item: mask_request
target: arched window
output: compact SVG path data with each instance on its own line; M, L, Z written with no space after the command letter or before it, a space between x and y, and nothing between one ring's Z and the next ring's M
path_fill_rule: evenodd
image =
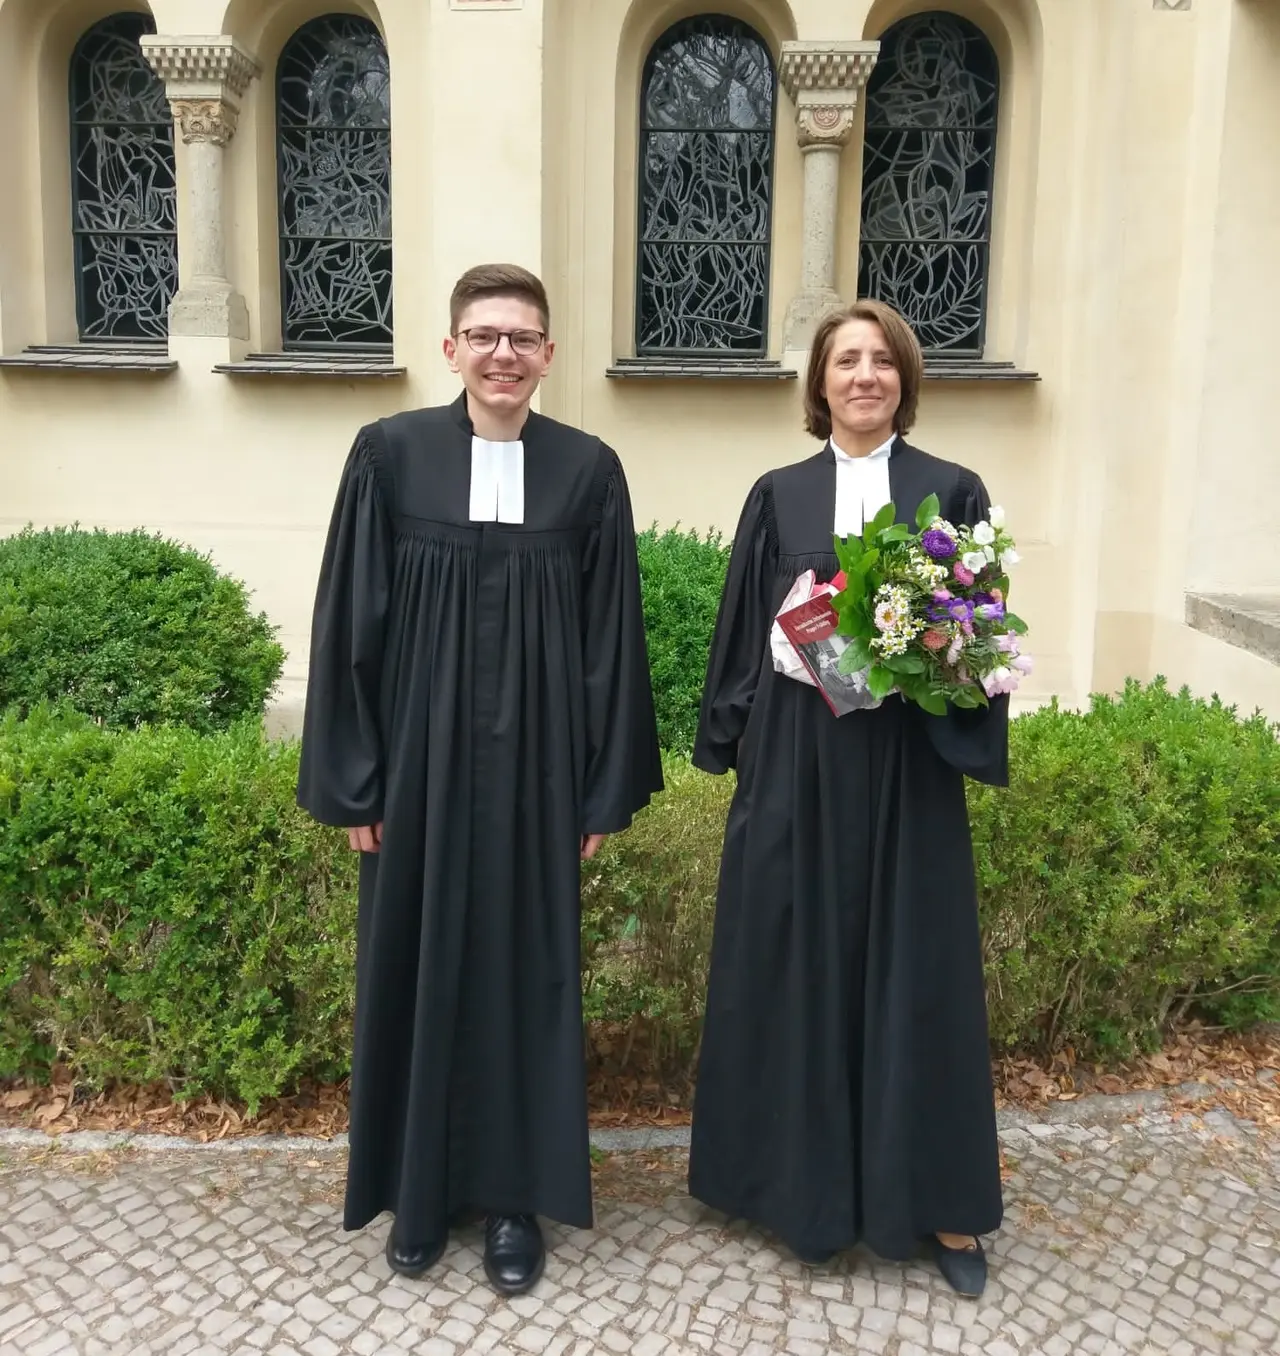
M776 79L769 48L757 33L739 20L721 16L701 16L678 23L658 39L648 56L643 75L639 164L639 212L636 353L764 355L767 347L767 303Z
M982 356L985 328L999 73L992 44L975 25L951 13L933 12L905 18L882 35L880 56L868 84L862 193L859 293L894 305L913 325L925 351L952 356Z
M277 103L282 312L284 348L386 349L392 344L392 282L389 60L378 29L367 19L344 14L322 17L301 27L284 47L278 64Z
M177 285L176 214L173 119L163 84L140 51L140 37L155 30L149 16L125 12L98 22L82 36L73 53L70 69L72 141L72 205L78 330L82 341L158 341L168 337L168 306Z

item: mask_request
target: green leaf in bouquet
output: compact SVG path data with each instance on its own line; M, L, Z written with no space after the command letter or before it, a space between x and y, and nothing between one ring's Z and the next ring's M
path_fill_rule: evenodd
M1019 616L1006 611L1004 618L1004 623L1007 629L1015 634L1022 635L1026 634L1028 629L1027 625Z
M855 637L840 656L838 671L846 676L868 667L872 662L873 658L867 638Z
M864 536L867 541L875 540L881 532L893 526L896 515L896 505L891 502L883 506L876 514L872 521L864 526Z
M837 634L870 642L876 633L874 621L867 613L864 607L857 606L848 609L842 613L837 608Z
M882 662L896 674L918 675L926 672L926 664L922 657L916 654L909 653L890 657Z
M834 537L835 552L841 568L847 575L856 569L864 550L862 541L855 534L843 539L838 536Z
M853 572L863 576L881 559L881 552L877 549L873 548L866 551L856 563L853 568Z
M929 525L940 513L940 500L936 494L930 494L918 507L915 518L917 529L921 532L925 531Z
M956 688L949 693L949 699L954 706L965 709L975 709L989 704L985 693L981 687L973 684L967 684Z
M882 699L890 694L896 685L896 678L892 671L883 665L878 663L871 667L868 676L868 689L874 697Z
M996 579L992 584L992 588L999 589L1003 598L1007 599L1010 586L1010 581L1007 574Z
M910 531L905 525L895 524L879 533L879 540L882 547L907 541L912 535Z
M918 694L912 698L927 713L937 716L945 716L947 709L947 702L943 696L924 684Z

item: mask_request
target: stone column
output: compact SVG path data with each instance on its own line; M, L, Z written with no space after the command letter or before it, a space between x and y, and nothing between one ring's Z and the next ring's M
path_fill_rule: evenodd
M178 240L183 283L168 310L171 338L221 338L243 344L249 337L248 312L244 298L234 290L227 276L224 235L224 153L236 130L241 97L260 68L254 58L228 35L201 37L143 36L141 45L149 62L164 82L185 150L185 164L180 163L180 179L185 176L189 237Z
M804 181L801 284L786 313L784 347L789 350L807 349L817 319L842 302L835 288L840 158L854 125L859 98L879 53L878 41L784 41L780 69L781 82L795 105L798 141L803 157Z

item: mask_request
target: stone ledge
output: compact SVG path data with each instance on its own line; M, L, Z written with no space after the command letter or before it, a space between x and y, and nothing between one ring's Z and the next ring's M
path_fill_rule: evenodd
M1252 594L1207 594L1187 593L1185 601L1185 619L1188 626L1212 637L1252 653L1274 664L1280 665L1280 592Z
M177 370L178 362L169 357L167 346L160 344L116 345L79 344L75 345L33 345L14 355L0 357L0 366L42 371L114 373L131 373L149 375L164 375Z
M1039 373L1019 368L1012 363L977 359L946 358L926 358L924 372L925 380L1027 382L1036 382L1041 380Z
M799 374L796 370L782 367L779 361L754 358L671 358L641 357L617 359L613 366L606 369L605 377L617 379L702 380L796 380Z
M384 356L366 353L277 353L250 353L241 361L216 365L213 371L234 376L348 380L354 378L391 378L403 376L407 370L404 366L396 366L390 355Z

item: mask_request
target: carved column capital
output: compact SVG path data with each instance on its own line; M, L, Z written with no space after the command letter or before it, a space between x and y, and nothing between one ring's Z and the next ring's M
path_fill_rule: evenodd
M215 99L172 99L170 103L179 126L184 143L209 142L224 148L234 135L238 119L238 110L231 104Z
M780 66L780 81L795 105L799 145L804 150L826 147L839 148L846 143L853 128L859 99L877 59L880 45L874 41L806 41L783 42Z
M228 35L185 37L149 35L140 39L144 55L164 83L185 143L208 142L224 147L236 130L241 99L251 81L261 70L253 56Z

